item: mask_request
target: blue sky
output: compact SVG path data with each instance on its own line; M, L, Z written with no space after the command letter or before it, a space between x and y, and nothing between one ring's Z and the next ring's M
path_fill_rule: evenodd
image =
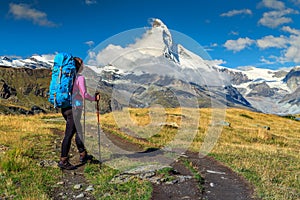
M34 54L51 54L62 51L70 52L74 55L85 58L89 50L116 34L135 28L148 27L150 18L159 18L166 24L168 28L182 33L192 38L205 48L213 60L217 60L221 65L232 68L247 66L275 69L300 65L300 0L186 0L61 0L11 0L13 1L4 0L0 1L0 18L1 34L0 40L1 44L0 55L28 57Z

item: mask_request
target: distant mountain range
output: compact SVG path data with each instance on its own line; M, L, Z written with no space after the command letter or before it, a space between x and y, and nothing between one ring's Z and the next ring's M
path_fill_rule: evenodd
M169 107L183 106L200 107L217 107L221 106L234 107L241 107L266 113L281 114L295 114L300 113L300 66L288 69L274 70L251 67L240 69L231 69L215 64L211 61L204 59L173 38L172 33L160 19L153 19L151 28L144 33L138 40L125 47L113 44L108 45L100 51L96 51L87 58L87 66L83 73L87 79L87 83L90 88L99 89L104 93L112 109L123 106L146 107L157 104ZM35 55L29 58L24 59L2 56L0 60L0 68L25 69L52 69L54 55ZM5 91L12 87L6 82L7 77L1 76L0 80L4 84L0 85L0 96L5 99Z
M0 56L0 66L4 67L21 68L27 68L34 69L38 68L51 69L51 68L53 65L53 63L54 55L34 55L30 57L25 59L20 58L16 56L15 57L11 56L10 57L6 56Z

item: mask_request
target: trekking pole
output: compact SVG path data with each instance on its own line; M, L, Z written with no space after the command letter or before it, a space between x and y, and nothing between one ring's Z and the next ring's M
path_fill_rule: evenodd
M96 111L97 115L97 121L98 137L98 149L99 157L100 169L101 167L101 153L100 149L101 151L100 147L101 149L100 144L100 111L99 104L99 100L97 100L96 103L97 113Z
M83 124L83 133L82 140L83 138L83 143L85 143L85 138L86 124L86 106L85 108L86 104L85 106L86 101L85 103L85 97L83 100L83 113L84 111L83 116L84 119Z

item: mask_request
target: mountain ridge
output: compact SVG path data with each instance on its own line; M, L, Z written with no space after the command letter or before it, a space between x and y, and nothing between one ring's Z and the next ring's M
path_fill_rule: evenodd
M178 34L170 29L159 19L152 19L151 29L145 29L143 34L136 38L135 42L126 46L119 45L112 42L101 49L95 49L90 51L89 56L85 59L87 68L84 72L87 79L87 83L91 89L96 89L99 85L112 88L105 88L107 98L115 98L109 92L121 96L111 100L117 107L128 106L150 106L151 104L164 102L164 106L178 106L178 102L189 102L199 106L211 106L215 103L215 105L233 107L241 107L255 110L266 113L279 114L296 114L300 112L299 88L300 82L300 67L296 66L291 69L280 69L276 70L257 68L253 67L234 69L224 67L204 58L190 50L189 47L182 45L179 40L174 40L173 34ZM32 57L24 59L12 58L5 56L1 57L0 62L0 66L14 68L45 69L52 69L54 54L52 55L33 55ZM4 82L6 77L0 77ZM135 34L135 32L130 32L126 34ZM171 102L173 103L168 103L168 97ZM103 84L99 82L105 82L108 84ZM2 90L6 89L2 86Z
M299 67L297 66L289 71L287 70L283 73L287 75L280 76L276 82L274 80L267 80L264 78L256 77L255 79L247 73L247 71L233 69L227 68L218 68L222 73L226 73L231 79L233 87L237 89L246 100L250 99L250 103L255 95L259 95L262 97L267 97L274 94L280 90L285 92L283 94L278 96L277 99L278 104L285 108L286 112L282 112L280 111L277 113L267 109L258 108L257 110L268 113L283 114L292 114L299 113L299 89L291 90L287 84L289 81L292 82L294 77L288 72L298 73ZM96 69L99 71L101 76L103 75L103 81L109 82L113 79L120 79L121 75L128 73L117 67L111 65L107 65L107 66L100 69L98 67L88 66L88 67ZM40 63L36 64L31 60L30 61L31 64L26 64L25 62L23 66L14 66L6 65L2 62L0 65L4 68L11 68L18 69L16 68L39 69L46 69L51 70L51 64L47 64L52 62L51 58L46 65L39 67ZM5 91L11 86L5 81L6 77L2 76L0 80L4 83L1 87L2 94L3 92L2 98L6 95ZM275 83L283 85L279 87L272 87L268 86L269 83L274 84ZM276 77L276 73L282 72L282 70L269 70L273 72ZM256 91L258 88L264 86L267 90ZM112 79L105 79L105 76L111 76ZM293 107L291 112L289 112L289 107ZM260 101L262 102L267 99L261 99ZM14 88L13 89L10 93L14 93ZM252 70L256 71L256 68L252 68ZM295 81L294 85L297 85L297 81ZM9 59L6 56L5 59ZM263 69L267 71L269 69ZM112 72L115 73L113 76ZM254 108L257 106L253 106ZM43 57L43 55L40 56ZM255 101L258 102L258 100Z

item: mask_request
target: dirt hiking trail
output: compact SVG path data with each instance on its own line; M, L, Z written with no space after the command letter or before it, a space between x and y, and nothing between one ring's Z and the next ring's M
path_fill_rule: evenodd
M199 157L198 153L190 152L186 152L185 157L195 168L204 180L200 183L194 178L174 184L163 183L161 184L153 184L153 191L151 200L180 200L184 199L197 200L201 199L204 200L257 200L256 198L252 197L254 193L253 187L242 177L235 173L228 167L211 157L206 156L202 158ZM61 179L58 183L58 187L51 191L51 198L56 200L63 199L88 199L92 200L97 199L102 199L99 197L94 197L91 191L85 191L90 185L84 176L84 165L77 165L78 169L70 171L65 170L61 171ZM106 133L101 133L106 135L110 140L121 148L139 150L138 146L127 141L117 136ZM192 172L180 160L171 164L171 165L176 172L181 175L193 176ZM71 152L74 156L70 160L72 164L78 164L78 154L74 145L72 142ZM59 134L61 140L63 136L63 132L57 132L54 134ZM77 186L81 188L77 189L73 188Z

